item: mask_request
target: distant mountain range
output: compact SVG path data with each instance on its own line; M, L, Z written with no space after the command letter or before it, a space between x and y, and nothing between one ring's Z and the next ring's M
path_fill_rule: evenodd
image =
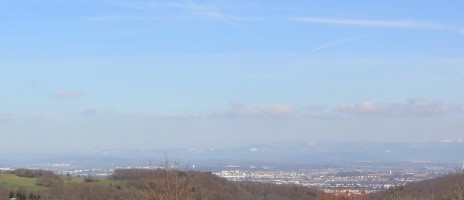
M16 154L0 155L0 167L3 165L18 165L52 163L70 163L74 166L102 166L111 167L128 165L132 166L137 165L158 164L165 159L165 156L172 161L179 161L183 163L200 161L213 163L224 162L228 162L232 163L236 161L282 164L309 164L327 162L336 162L371 161L375 162L386 161L390 162L395 161L411 161L458 162L464 160L464 143L461 141L451 141L446 141L422 143L365 142L287 142L264 144L249 145L233 148L214 149L210 148L188 149L177 148L167 149L155 149L146 151L121 149L87 151L83 151L49 154Z

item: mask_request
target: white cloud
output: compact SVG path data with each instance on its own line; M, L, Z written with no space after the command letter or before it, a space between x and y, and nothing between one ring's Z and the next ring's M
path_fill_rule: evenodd
M67 97L68 98L72 98L85 96L83 95L85 94L79 91L61 91L59 92L58 92L53 95L54 97L63 98Z
M342 104L337 107L337 110L341 112L349 113L368 114L382 114L387 113L392 111L391 105L383 103L373 102L361 102L363 103L355 104Z
M253 107L249 107L244 104L240 102L232 102L227 109L214 112L215 115L232 116L243 116L266 117L290 117L295 115L296 113L295 109L287 105L281 104L272 104Z
M449 25L433 22L428 21L406 20L381 20L359 19L333 18L304 17L299 17L297 18L290 18L291 21L296 21L309 23L320 24L333 24L338 25L361 26L377 27L394 28L400 28L423 29L428 29L441 30L454 31L462 34L464 29L461 27Z
M255 153L259 151L259 149L255 147L253 147L249 149L249 151Z
M211 112L203 113L175 112L158 115L146 114L124 114L112 115L117 118L137 118L149 120L204 120L225 118L234 119L276 119L309 120L313 119L318 120L339 120L351 115L355 115L369 117L416 117L455 114L463 113L462 106L458 103L438 101L426 102L412 100L407 102L391 103L367 101L359 103L345 103L334 107L328 106L315 106L295 107L285 104L271 104L251 106L241 102L232 102L225 108L215 110ZM88 109L79 113L83 115L93 115L98 114L96 110L92 109Z

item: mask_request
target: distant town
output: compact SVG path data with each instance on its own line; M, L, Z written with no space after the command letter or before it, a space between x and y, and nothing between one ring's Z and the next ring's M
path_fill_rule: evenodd
M363 162L359 163L345 163L345 166L337 167L319 168L295 170L286 171L278 170L270 170L267 166L261 167L251 166L249 170L239 170L237 169L223 170L214 174L235 181L249 181L266 182L278 184L296 184L324 190L325 192L334 193L368 194L389 188L393 186L398 186L446 175L456 170L455 164L447 163L419 162L398 162L380 163Z

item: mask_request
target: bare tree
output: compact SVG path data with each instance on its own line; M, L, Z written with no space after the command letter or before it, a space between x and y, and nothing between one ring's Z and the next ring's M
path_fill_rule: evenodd
M452 200L464 200L464 173L460 172L459 173L455 173L451 175L449 179L451 186L449 190L447 198L451 199Z
M176 161L172 163L168 158L167 154L165 152L165 159L163 165L163 169L155 170L155 174L156 172L154 183L148 180L148 184L150 189L146 196L146 200L192 200L201 199L201 195L196 191L194 186L191 185L189 179L189 175L186 171L189 165L187 165L183 171L179 170L180 162Z

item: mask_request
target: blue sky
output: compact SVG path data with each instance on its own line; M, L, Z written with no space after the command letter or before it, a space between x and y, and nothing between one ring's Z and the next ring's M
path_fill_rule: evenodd
M21 151L39 151L43 152L117 148L144 149L175 147L225 147L267 142L340 140L345 141L432 141L464 138L464 18L462 1L327 1L323 2L309 1L123 1L114 0L96 1L75 0L63 1L44 0L40 1L6 0L0 2L0 134L3 142L0 152ZM23 141L24 147L17 149L17 141Z

